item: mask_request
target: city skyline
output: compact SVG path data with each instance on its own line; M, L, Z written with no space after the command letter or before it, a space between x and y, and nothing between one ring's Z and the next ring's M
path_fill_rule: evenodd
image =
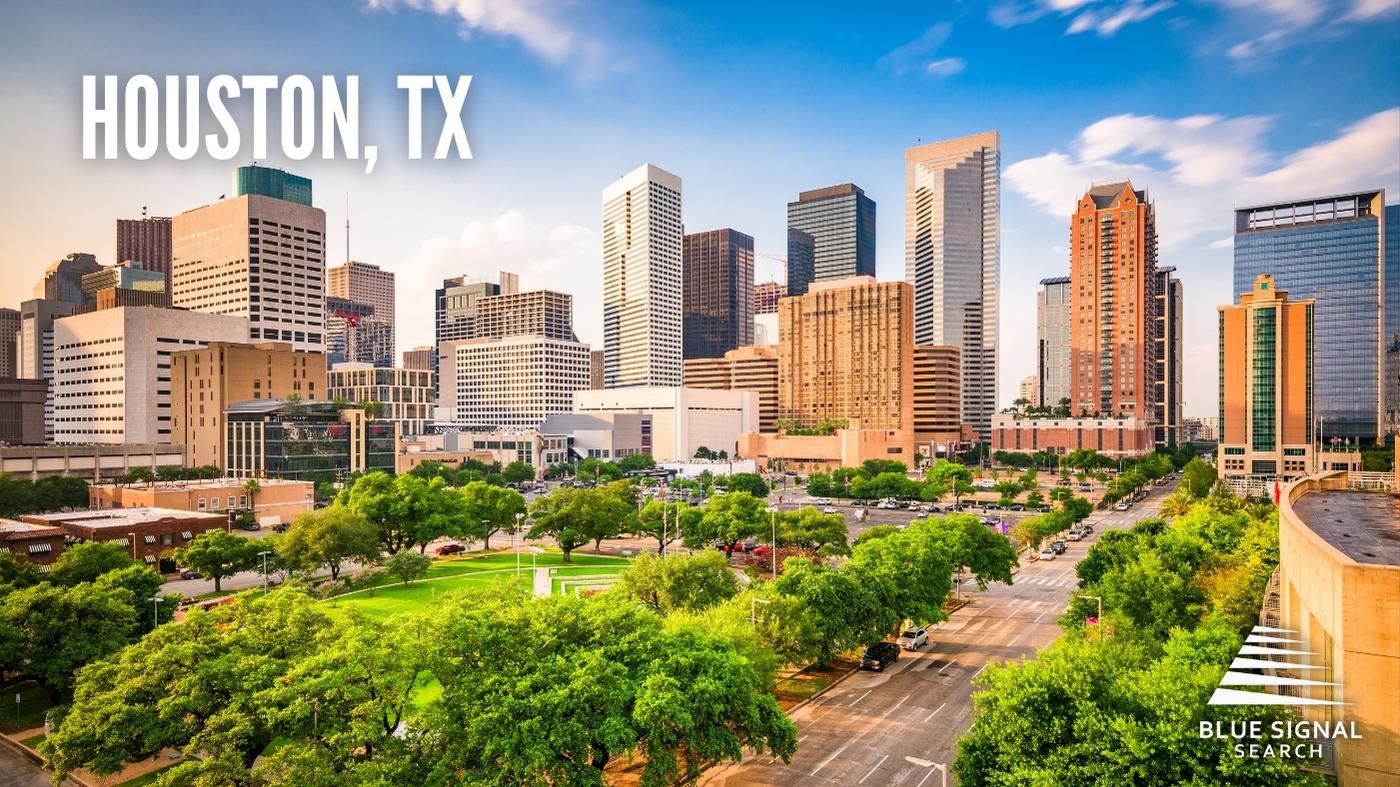
M1349 75L1311 74L1306 62L1341 41L1383 73L1397 64L1396 26L1373 24L1394 12L1338 3L1302 22L1270 9L1249 20L1226 7L1188 3L1140 18L1112 15L1095 2L1062 11L1031 3L1014 15L996 4L922 14L871 13L844 30L820 10L788 29L763 13L725 50L733 63L706 66L718 43L713 24L734 11L722 5L691 13L627 6L606 23L528 7L515 21L493 25L495 10L474 18L416 10L413 4L380 2L330 14L292 3L277 12L307 36L307 52L288 54L278 33L213 67L194 46L166 35L189 20L173 6L159 24L139 26L116 10L90 9L77 27L58 9L19 8L3 59L26 88L14 98L19 111L0 125L14 142L3 155L10 172L0 263L26 283L68 252L89 251L109 265L116 220L140 214L174 215L217 199L235 162L83 162L61 129L73 127L79 74L112 70L158 73L218 71L359 73L411 69L390 52L406 40L432 51L412 68L476 73L468 122L476 160L431 165L388 160L369 178L350 162L266 162L314 179L329 229L344 223L341 195L352 194L353 256L397 273L402 311L397 342L404 348L428 342L432 291L444 277L519 268L524 288L553 287L575 295L579 339L601 348L601 295L597 189L645 160L655 161L687 181L686 229L736 225L755 237L757 278L770 279L779 265L760 255L784 251L784 208L792 194L818 183L856 182L889 211L901 209L902 149L995 127L1002 136L1002 337L1034 335L1034 282L1065 270L1064 206L1092 183L1128 178L1152 192L1159 209L1164 265L1175 265L1185 288L1185 413L1199 417L1215 411L1214 380L1191 370L1214 367L1213 308L1234 299L1229 272L1232 209L1240 206L1376 187L1396 195L1400 162L1393 141L1400 126L1400 87ZM696 122L695 108L661 120L653 112L682 85L699 107L757 59L773 63L772 84L739 91L735 107L802 122L821 115L824 132L794 135L782 124L760 123L741 132ZM1074 57L1120 57L1132 51L1138 71L1067 85L1036 70ZM1015 398L1017 381L1035 370L1035 343L1006 341L998 354L999 408ZM903 226L880 222L876 272L882 281L902 278ZM364 134L392 142L393 90L364 96L372 111ZM88 49L57 67L29 54L61 31ZM241 30L256 16L220 10L203 22ZM329 232L326 261L345 260L344 240ZM606 43L636 44L624 57L605 59ZM987 46L1015 50L1004 62L977 52ZM126 31L133 45L118 53L109 31ZM540 194L530 173L550 172L550 193ZM1259 89L1283 78L1297 91ZM822 83L824 95L794 89Z

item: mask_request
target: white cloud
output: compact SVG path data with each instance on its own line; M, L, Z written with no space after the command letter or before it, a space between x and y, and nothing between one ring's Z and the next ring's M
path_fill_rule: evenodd
M1092 30L1102 37L1111 37L1123 27L1131 23L1143 21L1172 7L1173 3L1168 0L1152 3L1134 0L1116 8L1109 7L1098 10L1088 9L1077 15L1066 30L1067 36Z
M426 239L410 261L398 269L400 303L432 304L434 290L447 278L465 275L471 280L495 281L499 270L519 273L521 289L561 289L573 295L574 329L581 340L601 345L601 298L600 247L596 231L570 224L549 227L532 224L520 210L508 210L489 220L475 220L468 223L456 237L442 236ZM421 337L433 335L433 313L429 310L401 310L399 335Z
M566 25L557 5L543 0L366 0L368 8L392 10L400 6L455 17L460 21L460 33L464 39L480 33L514 39L535 54L552 63L559 65L580 57L592 60L601 54L599 43Z
M880 59L879 65L897 75L916 73L941 78L954 75L964 70L966 63L962 58L954 57L933 58L934 54L948 41L952 28L951 24L944 22L929 27L918 38L892 50Z
M1031 23L1051 14L1071 18L1065 30L1066 36L1092 31L1103 37L1111 37L1128 24L1144 21L1172 7L1172 0L1125 0L1014 0L994 4L989 11L988 18L993 24L1005 28Z
M1067 152L1054 151L1010 165L1005 172L1007 184L1049 215L1068 216L1076 200L1091 183L1131 179L1137 188L1148 188L1158 205L1159 236L1165 249L1205 232L1230 231L1233 206L1372 187L1396 189L1400 168L1400 108L1379 112L1341 130L1337 136L1279 158L1268 153L1264 137L1272 122L1268 118L1203 116L1168 119L1151 116L1123 115L1103 119L1084 129Z
M1393 14L1400 10L1400 4L1393 0L1354 0L1351 10L1346 18L1352 20L1364 20L1383 15Z

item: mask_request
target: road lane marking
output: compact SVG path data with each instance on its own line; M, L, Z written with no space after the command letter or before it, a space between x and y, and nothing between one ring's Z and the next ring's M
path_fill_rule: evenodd
M826 758L809 774L814 776L823 768L844 751L851 744L847 743Z
M1025 634L1023 633L1019 634L1008 643L1007 642L1007 647L1014 646L1016 642Z
M925 723L929 721L947 705L946 701L937 708L928 714L923 721Z
M892 712L902 705L911 695L905 695L905 697L885 712L881 714L881 718L885 718Z
M887 754L882 757L858 783L864 783L880 766L887 759L889 755Z
M849 704L853 707L870 694L873 689L868 690L858 698Z
M989 661L976 671L970 679L970 681L976 679L986 668L990 663Z
M1047 641L1043 648L1047 648L1049 647L1054 643L1055 639L1053 637L1052 639Z
M923 778L914 787L921 787L928 779L937 769L930 766L927 772Z

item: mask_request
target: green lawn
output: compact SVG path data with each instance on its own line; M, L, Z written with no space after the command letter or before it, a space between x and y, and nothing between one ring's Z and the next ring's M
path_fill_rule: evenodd
M159 777L165 772L173 768L185 760L182 760L174 762L159 769L145 774L128 781L120 783L120 787L138 787L142 785L147 785L154 784Z
M533 587L530 555L521 556L519 579L516 578L516 556L512 553L477 554L435 560L427 577L407 586L391 578L380 579L368 588L359 588L349 593L322 602L333 610L356 609L373 618L385 618L398 613L417 610L433 603L439 597L465 588L497 586L503 589L526 593ZM549 551L534 558L534 566L556 568L555 592L559 585L557 577L575 575L615 575L629 562L625 559L576 553L567 567L562 562L562 552Z

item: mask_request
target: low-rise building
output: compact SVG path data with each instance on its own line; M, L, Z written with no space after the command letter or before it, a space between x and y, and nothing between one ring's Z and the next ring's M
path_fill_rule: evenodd
M503 466L519 460L534 467L539 478L549 466L570 461L569 438L565 435L545 434L538 430L513 430L488 432L465 432L457 434L457 446L455 450L470 452L471 456L487 463L499 462Z
M1110 458L1138 458L1153 452L1155 447L1154 432L1150 424L1133 416L1097 418L1086 417L1080 418L1033 417L1008 413L993 415L991 450L1027 453L1046 452L1057 455L1065 455L1079 449L1093 450Z
M182 468L186 466L184 446L179 444L62 444L58 445L14 446L0 445L0 471L18 478L33 480L51 476L71 476L83 478L92 483L99 483L126 475L136 468L148 468L155 471L165 468Z
M65 534L60 528L0 518L0 553L9 553L21 561L40 566L43 571L55 561L65 547Z
M613 413L579 414L573 413L555 414L546 419L540 430L542 434L567 436L571 459L594 458L611 461L638 454L650 454L652 450L652 431L650 414Z
M267 525L290 522L314 508L314 484L310 482L273 478L259 479L257 492L250 494L244 479L221 478L217 479L154 482L141 484L115 484L93 485L89 487L89 507L93 509L136 508L161 508L186 511L223 511L252 512L258 522Z
M368 419L363 409L343 407L327 402L289 402L277 399L261 399L233 404L225 411L226 435L226 471L236 478L258 477L311 480L328 476L337 477L376 470L393 471L398 437L394 422Z
M42 445L44 441L44 414L48 388L47 381L40 379L22 379L10 377L0 377L0 444L21 445Z
M69 540L114 543L128 549L133 559L163 573L174 573L173 550L187 545L202 532L231 529L228 515L145 507L106 510L22 515L20 521L43 526L60 528Z
M436 395L436 386L432 371L377 366L367 363L335 363L327 373L328 399L363 404L373 403L380 408L375 416L377 420L388 420L396 423L401 435L417 435L425 433L432 418L432 410Z
M758 395L751 391L696 389L680 387L643 386L582 391L574 393L573 412L582 414L627 413L651 415L652 456L659 463L693 458L701 447L717 452L722 450L734 455L741 433L758 431L759 418Z
M694 358L684 360L683 385L689 388L753 391L758 394L759 408L759 431L772 432L778 409L778 347L774 345L752 345L734 349L717 358Z
M902 461L910 467L914 466L915 445L912 432L904 430L866 429L854 425L828 434L771 434L751 432L740 436L737 456L752 460L763 470L793 470L802 472L827 471L842 467L857 467L869 459Z

